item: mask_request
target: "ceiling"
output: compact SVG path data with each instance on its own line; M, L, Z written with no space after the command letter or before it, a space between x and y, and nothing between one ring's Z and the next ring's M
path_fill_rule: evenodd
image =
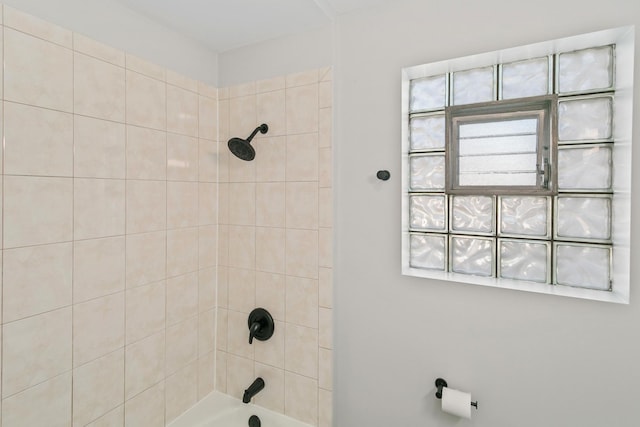
M118 2L150 19L163 24L186 36L199 41L215 52L222 52L258 42L298 33L308 30L329 25L336 16L394 0L117 0Z

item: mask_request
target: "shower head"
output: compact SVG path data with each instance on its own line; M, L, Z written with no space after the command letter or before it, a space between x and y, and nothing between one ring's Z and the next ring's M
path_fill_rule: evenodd
M228 146L231 152L237 157L242 160L247 161L252 161L255 157L255 151L251 144L253 137L259 132L263 134L267 133L268 129L268 124L262 124L256 128L246 140L237 137L231 138L228 142Z

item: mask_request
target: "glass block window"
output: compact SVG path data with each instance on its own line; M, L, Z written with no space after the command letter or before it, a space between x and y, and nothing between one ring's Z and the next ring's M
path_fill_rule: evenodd
M556 47L568 44L549 42L547 54L530 57L530 53L541 49L511 49L507 55L497 54L493 63L469 67L472 61L454 60L440 68L448 71L408 79L403 120L406 124L404 150L405 159L403 184L406 200L403 210L406 247L403 251L404 274L448 279L501 286L507 282L509 288L543 289L548 293L555 293L551 289L582 289L586 292L612 292L615 287L614 257L617 247L615 224L618 203L616 187L617 148L616 121L617 102L616 73L617 45L612 43L555 51ZM422 74L429 68L427 64L419 67Z

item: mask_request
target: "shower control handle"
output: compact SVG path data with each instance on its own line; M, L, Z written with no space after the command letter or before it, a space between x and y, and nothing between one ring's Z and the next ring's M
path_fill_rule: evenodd
M256 308L250 313L248 318L249 338L249 344L252 344L254 338L262 341L268 340L273 335L275 327L273 318L267 310L263 308Z

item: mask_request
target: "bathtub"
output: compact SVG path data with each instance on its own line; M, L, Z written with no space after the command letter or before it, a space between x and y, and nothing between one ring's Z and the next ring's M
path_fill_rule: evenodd
M214 391L208 395L191 408L168 425L168 427L247 427L249 418L253 415L259 416L261 422L261 427L311 427L310 425L286 416L252 404L245 404L240 400L219 392Z

